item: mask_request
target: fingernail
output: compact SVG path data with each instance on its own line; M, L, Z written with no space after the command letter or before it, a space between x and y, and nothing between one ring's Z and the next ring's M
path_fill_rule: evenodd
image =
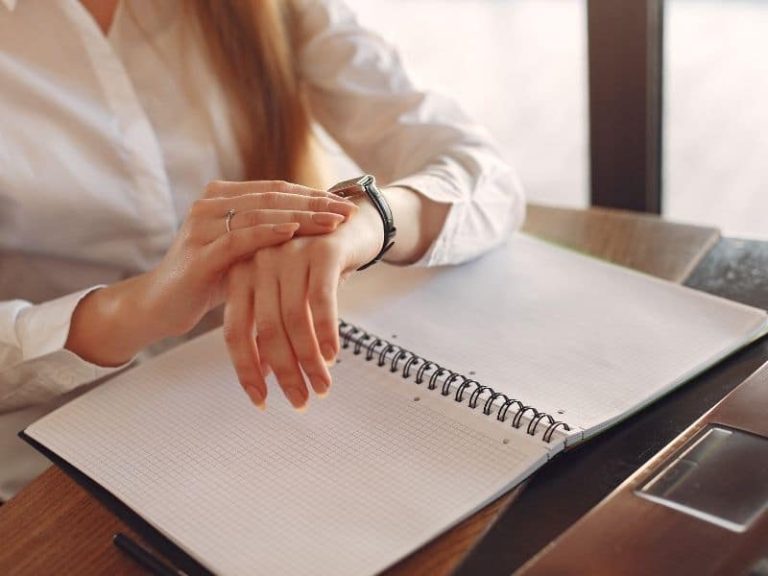
M266 410L266 405L265 398L257 391L250 387L246 389L248 394L251 401L259 410L264 411Z
M334 347L328 344L324 344L321 348L321 353L325 361L326 365L330 367L335 364L335 352Z
M312 376L313 387L316 393L320 398L324 398L328 394L331 384L330 375L326 372L327 373L317 374Z
M328 209L333 212L339 213L345 215L349 215L355 207L354 203L343 201L330 201L328 205Z
M302 391L295 387L288 387L285 391L287 397L290 402L294 408L298 411L303 412L306 406L306 399Z
M334 227L338 226L342 221L343 223L344 218L341 214L333 213L317 212L319 213L313 213L311 217L312 221L322 226Z
M280 223L272 226L272 231L277 234L289 235L296 232L300 225L297 223Z

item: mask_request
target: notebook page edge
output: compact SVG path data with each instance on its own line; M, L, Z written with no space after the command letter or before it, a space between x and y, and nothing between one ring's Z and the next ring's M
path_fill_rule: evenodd
M583 430L583 435L575 441L568 442L567 446L573 446L590 439L607 430L665 396L691 380L703 374L727 358L757 341L768 335L768 314L764 315L763 322L758 325L752 334L748 336L746 340L736 340L731 347L724 349L722 353L711 358L706 362L694 368L689 372L682 375L676 380L647 398L644 402L623 413Z

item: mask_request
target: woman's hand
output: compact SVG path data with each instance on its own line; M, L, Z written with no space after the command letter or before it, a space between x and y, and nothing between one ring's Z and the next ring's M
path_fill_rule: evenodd
M224 327L224 334L232 361L242 385L254 404L264 409L267 392L265 376L271 368L290 403L299 410L305 405L309 394L305 376L316 393L322 396L328 392L331 380L327 365L332 364L339 350L337 290L340 280L376 256L383 243L383 226L379 215L370 203L362 201L359 211L354 214L333 233L322 236L297 238L288 243L259 250L249 261L240 263L231 268L228 275Z
M223 300L223 280L230 267L262 249L285 243L295 236L309 236L331 232L356 210L354 205L328 193L282 182L263 181L238 183L214 182L208 186L204 197L194 203L173 244L157 267L149 272L94 292L80 302L73 316L66 347L86 360L105 366L123 364L147 345L164 337L183 334L195 326L205 313ZM228 210L236 211L230 221L231 233L225 229Z
M334 231L356 208L353 204L325 192L283 182L262 181L258 182L215 182L209 185L204 198L194 203L173 244L157 268L150 272L151 281L146 296L154 308L162 312L163 328L167 336L184 334L196 325L205 313L222 302L224 293L223 277L232 265L245 258L249 258L263 248L283 244L294 236L311 236ZM231 233L226 231L226 217L229 210L236 211L230 221Z

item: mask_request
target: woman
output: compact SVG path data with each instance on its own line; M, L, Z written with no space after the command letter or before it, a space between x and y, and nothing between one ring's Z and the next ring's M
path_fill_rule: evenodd
M496 154L485 131L472 124L450 103L414 88L389 45L359 26L346 4L335 0L283 0L155 2L148 0L64 0L48 3L25 0L0 0L0 71L3 125L0 135L0 249L68 258L130 271L129 278L90 287L33 305L23 293L13 293L0 307L0 499L7 499L45 464L14 438L17 431L78 389L120 369L156 341L189 333L207 312L224 302L224 333L239 380L253 402L263 408L267 393L265 375L271 370L290 403L304 408L310 389L323 396L332 384L327 367L338 351L336 291L340 279L372 261L382 249L385 232L380 214L366 196L345 200L322 191L313 146L312 123L320 124L364 170L376 174L397 226L396 242L383 258L392 263L434 265L462 262L494 246L522 221L524 206L513 172Z

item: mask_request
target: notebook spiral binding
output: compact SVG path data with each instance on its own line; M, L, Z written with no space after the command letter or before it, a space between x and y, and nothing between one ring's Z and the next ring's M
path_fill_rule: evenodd
M466 397L468 408L475 409L482 405L482 413L487 416L495 415L497 421L504 422L511 416L513 428L521 429L525 415L530 414L530 420L524 431L534 437L540 426L546 425L542 437L543 442L550 443L553 435L559 427L569 432L572 428L564 422L506 395L465 376L442 367L436 363L425 359L402 347L368 333L356 326L340 319L339 328L342 348L347 349L353 345L353 354L358 355L365 353L365 361L376 360L379 368L389 364L389 370L393 373L400 372L403 379L414 377L414 382L419 385L427 381L427 390L440 389L441 395L447 397L453 394L454 401L462 403ZM510 416L510 409L515 410ZM439 382L442 375L443 381Z

